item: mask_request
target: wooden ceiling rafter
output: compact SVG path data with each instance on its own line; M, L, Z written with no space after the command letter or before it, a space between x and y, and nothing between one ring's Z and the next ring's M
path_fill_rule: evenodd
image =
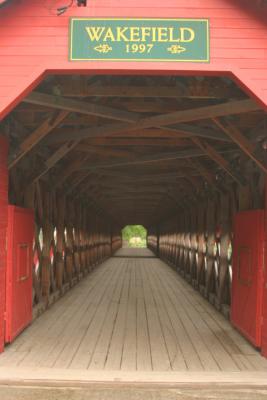
M213 161L229 175L239 184L241 185L245 185L246 184L246 180L244 176L240 173L236 171L235 171L226 158L223 157L216 149L206 142L200 140L196 138L195 138L191 140L210 157Z
M216 183L216 176L209 170L208 170L200 160L190 158L188 159L187 160L188 164L194 167L196 171L198 171L206 182L212 187L216 190L218 190L218 186Z
M54 186L55 188L59 187L76 171L83 163L88 161L89 156L83 156L70 163L68 163L68 165L54 177L53 182L54 180Z
M23 100L24 102L32 104L42 105L65 111L81 114L97 116L102 118L127 122L137 122L140 118L139 114L134 114L134 113L125 111L110 107L88 102L74 100L62 97L38 92L34 91Z
M237 144L242 151L251 159L255 162L258 167L266 174L267 174L267 166L255 153L256 148L257 146L249 141L232 122L228 121L223 121L223 122L218 119L214 118L213 120L216 125L227 135L231 138L233 142Z
M33 183L37 181L42 177L57 164L57 162L63 158L65 156L72 150L73 150L76 145L76 142L70 141L68 142L67 142L61 146L46 160L44 164L44 168L39 171L36 173L34 172L32 177L29 183Z
M128 157L133 158L135 154L129 151L106 149L99 149L93 146L89 146L91 147L85 152L89 155L77 158L73 161L68 163L67 167L63 166L61 168L62 171L59 171L54 181L55 187L62 185L71 174L80 169L81 169L83 164L90 160L90 153L95 153L102 156L108 156L112 155L113 156L120 157L122 160ZM76 146L75 145L74 149L80 151L79 146L90 147L83 144ZM49 170L47 169L42 176Z
M205 119L212 116L219 114L226 115L229 113L234 113L238 111L250 108L254 109L259 107L251 100L243 100L232 102L224 103L218 107L218 105L209 107L202 107L199 109L187 110L186 117L183 112L178 112L165 115L166 120L165 123L167 124L171 121L175 123L180 117L180 121L192 121L192 118L197 119ZM58 150L57 153L62 155L62 157L53 158L53 165L67 154L75 147L75 142L69 147L67 142L67 146L62 146L62 151ZM154 127L153 123L151 125L151 117L139 121L138 126L145 127ZM62 105L62 97L59 102L56 96L44 95L44 99L45 98L49 97L49 101L54 102L59 109ZM46 163L45 169L39 174L39 178L44 175L52 167ZM163 115L152 117L152 121L162 121ZM76 144L80 143L78 138L77 140L77 133L74 133L73 137L75 137ZM42 97L44 94L37 93L37 98ZM195 117L192 117L192 112L195 112ZM231 107L229 109L229 103L231 103ZM121 125L125 126L125 122ZM33 179L35 180L38 179L38 177ZM136 115L132 118L135 119ZM134 124L129 125L133 126Z
M92 138L88 139L84 142L77 145L76 149L82 152L86 152L90 151L91 146L108 147L114 147L119 148L122 146L132 147L135 146L149 146L153 147L162 146L162 147L167 146L167 147L172 146L181 146L185 145L189 143L187 139L175 138L154 138L151 140L135 138L119 138L108 137L104 138Z
M83 171L77 175L74 179L68 180L68 184L70 182L66 187L64 186L62 187L62 191L67 195L71 195L79 186L81 184L87 179L90 177L91 173L89 170L89 172L85 171Z
M74 181L68 184L67 193L71 193L75 189L79 192L79 187L82 183L83 186L87 185L91 185L98 183L99 190L103 190L105 193L109 190L123 190L124 192L128 189L132 188L136 191L140 190L145 191L153 190L161 188L164 183L164 188L167 183L170 187L170 184L173 188L181 178L182 179L189 174L193 176L200 176L199 171L193 172L189 172L188 169L185 173L181 173L184 171L179 170L180 172L173 173L169 174L157 174L138 176L134 175L122 176L114 175L112 180L105 181L105 173L108 171L101 171L102 175L101 176L96 172L90 171L78 177ZM88 181L86 184L86 180Z
M267 168L261 158L261 143L266 125L263 112L258 105L227 79L200 77L125 77L121 88L122 76L99 76L96 80L97 84L90 87L90 94L79 99L75 95L67 96L67 91L75 86L68 86L69 77L53 77L45 82L11 113L20 125L20 134L11 135L12 127L6 132L10 136L12 156L19 154L18 144L20 137L26 138L21 142L33 140L33 133L37 132L36 140L18 167L16 162L12 171L16 172L30 183L38 184L42 177L42 185L58 192L74 201L80 201L99 211L107 208L116 220L126 222L130 219L151 222L164 216L169 209L181 209L190 203L194 203L204 196L214 196L226 190L228 184L237 187L233 182L238 182L238 187L246 182L240 171L249 163L257 179L267 172ZM67 113L62 121L47 132L41 133L44 125L63 113ZM254 160L255 165L248 160Z
M150 128L161 127L167 128L165 126L203 120L224 116L245 113L258 110L260 109L259 105L254 102L254 100L246 99L247 100L231 101L211 106L190 109L185 111L179 111L172 113L157 115L152 117L140 118L137 122L127 123L117 123L83 129L77 132L67 134L57 135L54 141L81 140L96 136L98 137L135 130ZM170 127L173 131L175 128Z
M129 166L140 165L151 163L167 162L182 159L197 157L202 157L208 155L207 148L211 149L211 146L206 144L204 148L204 146L199 150L195 149L185 150L169 153L162 153L151 155L146 155L138 157L138 159L134 160L125 161L119 162L119 161L111 163L106 163L95 165L83 165L81 169L84 170L92 170L90 171L100 170L108 168L121 168ZM215 154L233 152L233 150L218 150L218 151L213 148Z
M182 134L187 135L188 138L193 137L199 137L207 139L210 139L214 141L226 142L228 143L231 141L224 135L220 134L220 133L213 129L206 129L199 126L179 123L175 125L169 126L164 127L164 129L175 132L180 132L180 134Z
M60 124L61 124L70 112L62 110L56 113L53 113L38 127L21 142L16 150L11 153L10 160L8 167L10 169L14 167L17 163L43 139L54 129Z
M122 159L129 157L130 158L134 157L135 155L134 149L130 149L126 150L118 148L113 149L109 145L108 147L104 147L93 145L92 145L85 143L80 143L75 147L75 151L90 153L94 153L104 157L107 156L111 156L118 157Z
M235 88L217 87L210 87L209 90L204 90L204 84L201 88L192 86L190 87L182 85L174 86L157 86L111 85L87 86L83 84L81 85L65 85L67 84L58 86L58 91L61 96L72 97L102 97L109 98L107 97L132 98L170 98L211 99L238 98L244 96L241 91Z

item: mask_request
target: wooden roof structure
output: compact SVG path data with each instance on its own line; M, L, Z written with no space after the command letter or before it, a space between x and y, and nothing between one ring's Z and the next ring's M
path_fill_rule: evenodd
M140 223L149 226L199 193L210 191L223 191L227 185L247 185L248 175L243 163L250 161L250 175L264 176L267 171L265 161L266 115L257 103L246 95L230 79L215 77L126 76L73 76L55 75L48 78L4 119L3 128L10 141L10 151L9 166L13 201L20 203L25 185L42 181L52 190L56 189L74 198L85 198L98 209L105 209L120 226L130 223Z

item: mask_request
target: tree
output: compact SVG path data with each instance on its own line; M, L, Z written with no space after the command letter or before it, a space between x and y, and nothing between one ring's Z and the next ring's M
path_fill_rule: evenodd
M125 226L122 231L122 237L123 241L127 241L129 246L131 245L131 239L135 238L140 239L138 247L146 247L147 230L141 225L127 225L129 226ZM137 241L136 244L137 246Z

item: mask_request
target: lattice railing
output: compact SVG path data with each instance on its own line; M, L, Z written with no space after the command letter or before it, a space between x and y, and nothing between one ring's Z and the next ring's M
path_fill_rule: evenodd
M33 297L34 315L37 315L89 272L111 255L121 246L121 238L120 231L116 229L106 217L96 212L92 207L88 208L87 203L69 198L53 191L49 191L46 187L37 184L25 198L24 204L17 204L35 209L35 236L33 246Z
M188 281L196 288L212 303L220 310L228 314L231 301L233 236L233 218L236 211L263 207L264 196L262 188L258 188L258 197L250 198L252 191L238 187L231 191L218 193L197 203L195 201L190 203L174 216L156 227L150 229L148 236L148 247L161 258L165 260L171 265Z

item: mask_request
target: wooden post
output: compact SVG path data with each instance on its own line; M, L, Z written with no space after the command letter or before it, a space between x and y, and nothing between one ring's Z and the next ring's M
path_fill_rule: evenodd
M66 202L66 198L60 194L58 194L56 199L57 203L58 212L57 213L57 225L56 223L57 231L57 241L55 258L56 268L56 279L57 287L61 292L63 284L64 268L64 260L63 256L64 252L64 240L65 220Z
M84 203L81 208L81 212L80 231L80 257L81 267L83 274L84 274L87 268L86 255L86 238L87 240L86 231L86 209L84 205Z
M196 269L197 263L196 259L196 255L198 250L198 245L197 224L197 214L195 208L196 207L191 207L191 237L190 244L191 242L190 251L190 274L193 282L197 285L198 285L198 277ZM196 280L197 277L197 282Z
M208 212L206 217L207 235L208 235L207 240L207 253L206 257L207 267L205 279L205 297L208 298L210 291L211 293L211 288L212 276L214 264L214 257L215 235L215 199L209 199L207 209L208 207Z
M80 247L81 223L82 213L81 204L76 203L74 206L74 213L73 217L74 227L73 241L74 259L75 271L78 276L81 270L81 266Z
M51 219L51 194L44 190L42 194L44 207L43 208L44 211L42 224L43 230L43 239L42 262L42 294L45 302L48 302L50 292L51 288L51 264L50 253L51 245L53 238L53 227Z
M220 239L220 254L219 277L219 285L218 292L216 300L216 306L219 310L224 301L224 297L226 286L226 281L228 270L229 265L228 264L228 251L230 240L230 235L229 233L231 228L230 219L229 221L230 211L229 209L230 205L230 199L229 194L220 194L220 234L221 232Z
M67 202L66 224L66 234L67 238L66 249L66 269L67 281L71 283L72 278L74 274L74 267L73 248L74 244L73 233L74 226L73 225L73 210L72 208L73 206L69 198Z
M198 227L198 250L197 271L197 286L199 286L201 282L204 264L205 238L205 225L204 221L205 215L205 207L203 203L200 203L199 207L198 208L198 223L197 221Z
M184 266L185 276L188 281L191 282L190 267L189 259L190 245L190 212L191 211L187 210L185 215L186 219L185 230L185 236L184 243L185 241L184 258Z
M184 261L185 247L185 215L183 214L181 215L180 236L180 245L179 262L178 264L179 266L180 271L184 277L185 275L185 265Z
M33 209L35 212L37 211L35 205L36 207L35 198L36 188L35 184L30 184L26 189L24 193L24 205L29 208ZM36 269L35 270L35 265L33 265L33 305L35 301L36 302L38 303L40 302L42 297L42 293L40 283L40 277ZM39 234L38 225L36 222L36 215L35 217L35 246L34 251L37 252L38 257L40 262L41 256L41 250L40 250L38 234Z

